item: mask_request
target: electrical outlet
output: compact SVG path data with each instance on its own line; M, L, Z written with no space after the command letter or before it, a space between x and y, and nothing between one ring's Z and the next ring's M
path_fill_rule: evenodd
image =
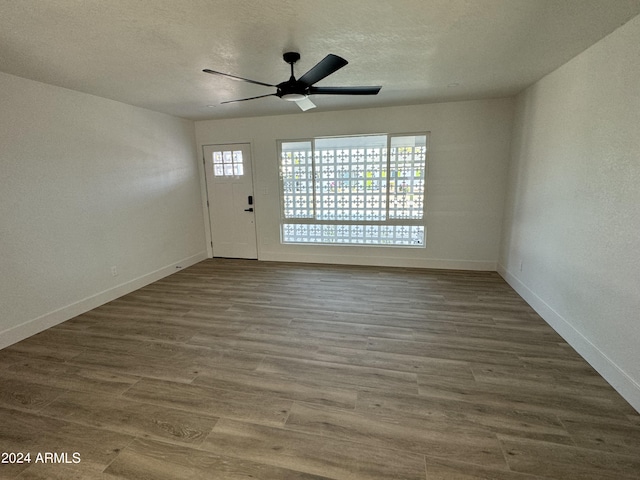
M116 276L118 275L117 268L116 266L112 266L111 268L111 272L112 276Z
M523 268L523 261L521 261L519 267L520 272L522 272Z

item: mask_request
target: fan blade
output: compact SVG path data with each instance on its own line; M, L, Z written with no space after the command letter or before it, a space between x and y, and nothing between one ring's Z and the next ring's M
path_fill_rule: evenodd
M276 96L275 92L274 94L269 94L252 97L234 100L221 102L221 104L225 104L239 102L250 100L267 97L272 96Z
M309 94L319 94L342 95L375 95L379 92L382 87L380 86L356 86L352 87L309 87Z
M333 54L329 54L300 78L298 82L306 86L310 86L314 84L348 64L347 60Z
M276 85L268 84L263 82L252 80L229 74L211 70L209 69L204 69L203 72L211 74L219 75L227 77L233 79L246 82L264 86L271 87L276 87Z
M300 108L302 111L306 111L313 108L316 108L316 106L307 96L303 99L295 102Z

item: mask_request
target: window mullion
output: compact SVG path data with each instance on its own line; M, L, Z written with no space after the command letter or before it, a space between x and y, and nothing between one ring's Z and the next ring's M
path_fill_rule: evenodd
M312 173L312 183L313 195L312 197L313 219L317 221L317 183L316 160L315 139L311 138L311 151Z
M387 135L386 161L386 168L387 172L386 179L386 192L385 205L386 203L385 219L389 221L390 215L390 200L391 178L391 141L392 135Z

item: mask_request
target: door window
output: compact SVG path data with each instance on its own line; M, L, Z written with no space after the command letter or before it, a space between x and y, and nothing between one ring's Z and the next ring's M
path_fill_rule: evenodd
M243 155L241 150L226 150L220 151L213 152L213 160L214 176L240 176L244 175Z

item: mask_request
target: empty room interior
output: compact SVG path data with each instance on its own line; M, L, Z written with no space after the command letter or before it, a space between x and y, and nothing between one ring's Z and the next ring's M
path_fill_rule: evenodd
M640 480L640 0L353 0L345 1L153 0L0 0L0 479L32 479L567 480Z

